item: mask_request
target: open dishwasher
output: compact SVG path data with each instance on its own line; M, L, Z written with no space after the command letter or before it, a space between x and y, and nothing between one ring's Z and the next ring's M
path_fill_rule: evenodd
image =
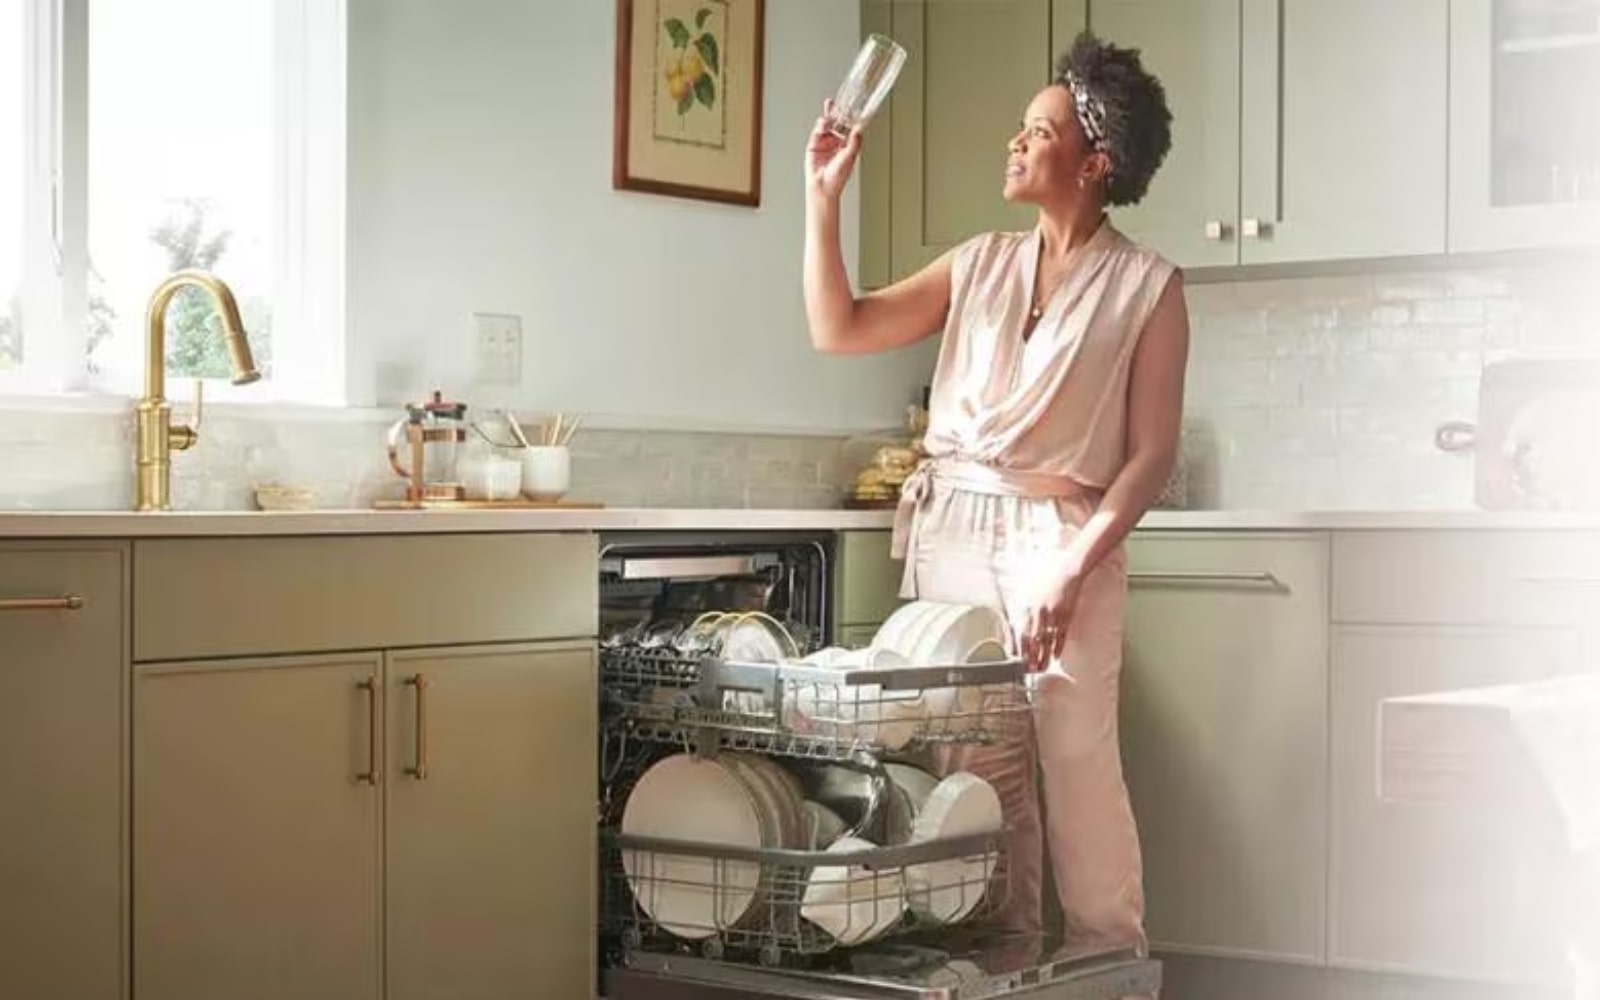
M940 744L991 740L1028 708L1021 662L1001 655L978 663L876 662L833 647L831 533L721 532L696 535L619 533L601 538L600 944L602 993L613 1000L978 1000L1098 1000L1153 995L1160 984L1160 963L1127 951L1069 951L1050 941L987 931L984 918L1007 890L996 799L993 824L963 825L956 816L988 786L971 775L946 775L916 800L905 789L935 778L928 754ZM730 624L760 623L782 639L771 655L751 656L728 640ZM951 822L931 833L925 821L937 814Z

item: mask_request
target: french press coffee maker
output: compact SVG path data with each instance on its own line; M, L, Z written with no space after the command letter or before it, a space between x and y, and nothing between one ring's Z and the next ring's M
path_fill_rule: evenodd
M391 426L388 436L388 455L391 466L400 477L408 481L405 500L412 502L435 500L461 500L465 498L465 489L456 472L457 454L466 437L465 404L443 400L441 392L435 391L429 401L419 404L406 404L407 416Z

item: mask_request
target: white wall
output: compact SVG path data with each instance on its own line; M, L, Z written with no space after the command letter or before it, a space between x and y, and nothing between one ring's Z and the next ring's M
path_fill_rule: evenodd
M846 431L896 425L931 369L931 345L889 357L838 360L813 354L806 339L800 288L803 211L800 167L806 132L860 42L857 0L767 0L762 205L752 209L611 190L615 2L603 0L351 0L350 327L358 402L395 403L436 387L485 404L583 412L611 425ZM525 363L519 390L473 385L472 311L515 313L523 318ZM857 240L854 190L847 205L846 254L854 273Z

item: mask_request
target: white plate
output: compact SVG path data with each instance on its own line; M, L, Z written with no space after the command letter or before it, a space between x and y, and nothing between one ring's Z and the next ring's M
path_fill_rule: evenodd
M908 867L905 874L910 908L920 917L934 923L949 924L966 919L981 902L994 867L991 855L929 862ZM968 772L956 772L941 780L929 797L914 825L912 843L983 833L1000 832L1003 822L999 796L989 783Z
M968 733L981 728L984 721L985 697L994 689L975 685L971 686L930 689L926 694L931 732L953 734ZM1000 639L989 638L976 643L955 661L963 665L1003 662L1011 657ZM1003 697L1005 693L1003 689L995 693Z
M914 639L912 648L907 654L913 663L920 665L948 665L962 662L962 657L977 644L986 640L1005 641L1008 631L1004 617L994 609L976 605L951 605L927 621Z
M939 777L920 768L901 763L886 763L884 766L889 778L905 792L913 808L914 813L919 814L939 782Z
M793 703L788 710L789 724L799 731L839 739L858 739L878 743L891 750L902 749L917 735L927 714L920 691L887 691L875 684L846 684L837 676L845 671L904 668L908 664L904 657L889 648L869 647L835 657L829 665L818 670L815 682L795 685Z
M917 600L903 605L895 610L878 629L871 644L875 648L890 649L904 656L908 654L915 637L929 619L948 606L942 603L924 600Z
M638 780L625 805L620 829L627 835L728 845L756 849L763 847L763 822L752 794L733 772L714 761L679 754L652 765ZM622 861L632 891L642 911L670 934L692 940L708 938L743 921L758 895L760 867L750 862L726 862L641 851L624 851Z
M805 832L804 850L825 850L847 832L848 826L839 815L821 803L809 800L804 800L801 807L802 821Z

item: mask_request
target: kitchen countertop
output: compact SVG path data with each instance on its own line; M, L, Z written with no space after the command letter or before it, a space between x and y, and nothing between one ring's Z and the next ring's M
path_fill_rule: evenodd
M272 513L240 511L135 513L130 511L0 512L0 538L129 538L647 530L817 530L888 529L892 522L892 512L794 509L744 509L612 508L491 511L408 511L330 510ZM1140 530L1281 531L1351 530L1600 530L1600 511L1566 512L1447 510L1349 511L1154 510L1140 523Z

